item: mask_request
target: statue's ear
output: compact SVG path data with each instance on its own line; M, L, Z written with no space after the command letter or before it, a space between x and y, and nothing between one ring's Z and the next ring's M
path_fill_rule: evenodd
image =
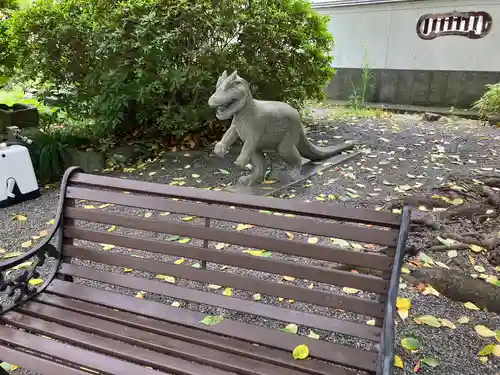
M216 86L217 89L226 78L227 80L228 74L227 76L227 72L226 69L218 79Z
M237 71L235 70L229 77L229 81L231 81L237 79L238 77Z

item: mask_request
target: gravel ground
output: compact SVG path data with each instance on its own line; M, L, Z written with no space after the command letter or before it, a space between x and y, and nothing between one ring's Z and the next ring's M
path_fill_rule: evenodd
M499 175L500 171L494 169L498 164L500 131L487 127L482 127L473 121L447 120L431 123L420 122L416 116L397 115L389 119L350 119L347 125L331 119L329 109L313 110L316 125L310 128L308 135L318 143L324 145L333 144L342 139L353 139L362 143L363 156L340 168L332 169L280 194L282 197L307 201L328 200L329 193L350 205L364 207L380 207L389 200L402 194L395 187L410 184L413 192L424 193L457 175L474 176L483 173ZM467 310L462 303L453 302L442 296L425 295L403 284L399 296L409 298L412 304L408 318L404 321L397 317L396 342L397 352L404 362L404 370L396 369L396 374L411 374L419 359L431 356L440 362L436 369L422 364L418 374L477 374L494 375L500 373L499 359L491 356L487 363L480 362L476 354L480 349L495 340L480 338L474 330L475 325L482 324L493 330L500 330L500 319L496 314ZM143 169L120 174L133 178L164 183L176 183L187 186L219 188L224 190L234 179L234 174L242 173L231 166L234 153L222 160L213 158L203 151L170 153L162 161ZM23 250L20 244L47 227L49 220L54 217L58 196L56 188L45 189L39 199L17 205L6 210L8 218L4 220L4 229L0 234L0 246L10 252ZM336 310L335 311L262 295L263 302L364 322L371 318ZM207 314L223 314L229 318L277 328L283 327L283 322L260 319L240 313L210 307L188 304L183 307L198 309ZM178 221L184 216L172 215L162 216L162 212L110 206L102 210ZM448 319L456 324L456 329L431 327L414 323L413 318L424 314ZM325 339L367 349L371 343L317 331ZM261 278L278 280L280 276L229 267L223 271ZM411 353L400 345L401 339L410 336L418 338L422 346L418 352ZM134 255L170 262L180 259L133 250ZM80 282L134 296L136 291L85 281ZM168 240L168 235L127 230L128 234L149 236L156 239ZM176 284L208 290L207 286L185 280L176 280ZM257 228L247 230L285 238L285 233ZM147 294L144 298L169 303L177 302L165 296ZM327 290L342 293L341 288L314 283L314 290ZM121 268L92 264L95 268L116 272L125 272ZM487 274L500 276L493 266L483 262ZM235 297L250 298L253 293L233 291ZM132 270L129 274L152 278L153 274ZM27 221L9 220L18 213L27 217ZM456 320L467 315L471 321L460 325ZM234 224L215 221L216 226L229 228ZM131 250L117 247L109 250L129 254ZM302 262L324 265L307 259L287 257ZM106 230L110 226L90 224L93 229ZM294 280L293 284L305 286L310 284L303 280ZM25 375L33 373L18 368L14 373ZM198 261L185 259L184 265L193 265ZM295 240L306 240L307 236L296 234ZM81 205L93 205L97 208L99 203L80 202ZM321 244L329 245L328 239L318 238ZM375 298L372 294L360 292L360 296ZM98 244L85 243L88 247L101 248ZM231 245L226 251L241 251ZM201 219L195 219L188 223L201 224ZM114 233L126 232L124 228L117 228ZM209 264L209 269L222 267ZM190 244L201 244L196 240L191 240ZM285 256L273 253L273 258ZM302 327L298 333L308 333ZM215 293L222 293L222 288Z

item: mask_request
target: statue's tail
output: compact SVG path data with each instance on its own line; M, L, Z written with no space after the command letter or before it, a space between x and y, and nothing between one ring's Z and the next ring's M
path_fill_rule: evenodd
M346 143L334 146L328 147L320 147L316 146L309 141L306 136L302 131L300 137L297 148L301 156L312 161L320 161L354 147L355 143Z

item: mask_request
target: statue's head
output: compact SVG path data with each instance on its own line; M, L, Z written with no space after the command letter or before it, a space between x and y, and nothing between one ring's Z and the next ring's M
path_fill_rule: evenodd
M246 105L247 101L251 96L248 84L243 78L239 77L235 70L229 77L225 70L222 75L218 79L215 93L210 98L208 102L209 106L217 109L216 115L218 119L223 120L229 119Z

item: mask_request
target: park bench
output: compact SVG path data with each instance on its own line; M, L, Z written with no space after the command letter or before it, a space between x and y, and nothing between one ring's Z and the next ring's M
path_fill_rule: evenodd
M307 203L294 200L240 195L205 189L186 188L84 173L75 167L66 171L62 183L58 210L50 233L34 248L15 258L0 260L0 359L44 375L108 374L131 375L175 374L190 375L317 375L392 374L394 353L394 316L400 273L411 212L405 208L401 215L324 202ZM303 360L295 359L291 353L300 345L306 345L310 356ZM362 252L359 243L367 245ZM294 325L300 330L293 335Z

